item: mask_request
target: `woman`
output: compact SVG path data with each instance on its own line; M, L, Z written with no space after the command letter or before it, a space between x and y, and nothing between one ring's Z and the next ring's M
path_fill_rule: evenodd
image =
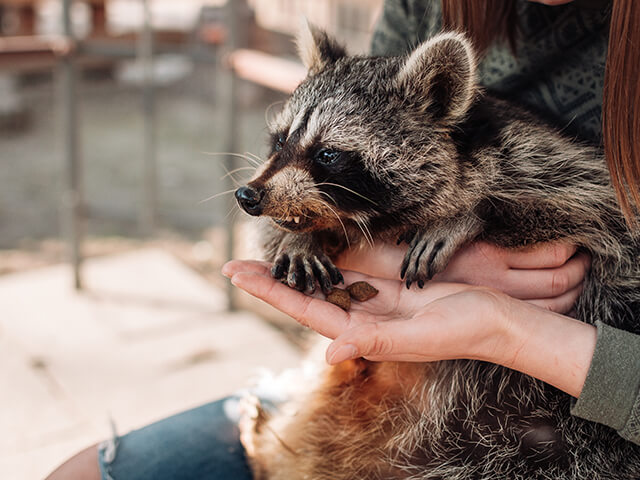
M590 261L570 245L552 244L525 251L504 251L480 242L459 253L437 280L418 292L394 288L398 280L388 272L397 272L404 252L398 248L379 244L374 251L347 254L340 262L341 268L363 273L347 272L347 281L364 278L397 294L375 308L367 304L349 315L337 316L334 308L277 283L269 275L265 264L258 262L232 262L223 269L236 285L276 306L302 323L335 340L326 354L330 364L358 356L379 360L427 361L455 358L477 358L501 364L539 378L578 398L573 414L613 426L624 437L640 444L638 391L640 377L640 338L608 327L587 325L563 315L571 311ZM373 43L373 54L398 54L442 28L442 18L448 27L466 26L479 48L488 48L480 69L483 85L524 102L581 139L598 143L604 135L606 153L624 211L631 223L638 200L639 154L629 147L638 141L638 96L631 93L639 69L627 43L630 24L638 40L639 8L630 0L611 2L576 0L575 4L553 7L517 1L453 2L420 1L388 0ZM55 472L50 478L155 478L249 478L237 440L235 425L224 416L222 401L163 421L118 439L99 451L91 447ZM601 93L610 20L611 30L604 113L604 128L600 130ZM540 1L549 5L570 2Z

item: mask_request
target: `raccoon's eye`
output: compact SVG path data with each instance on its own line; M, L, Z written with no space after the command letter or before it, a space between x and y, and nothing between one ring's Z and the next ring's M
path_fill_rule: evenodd
M280 152L283 148L284 145L286 141L286 138L281 134L277 136L277 137L274 144L274 149L276 152Z
M340 157L343 152L335 150L327 149L323 148L323 149L318 150L314 156L314 160L319 163L323 165L331 165L335 163Z

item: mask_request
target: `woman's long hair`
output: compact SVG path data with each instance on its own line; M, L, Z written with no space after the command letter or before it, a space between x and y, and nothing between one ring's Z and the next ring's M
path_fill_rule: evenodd
M613 0L602 107L602 132L604 149L613 184L622 210L629 224L637 226L640 201L640 0ZM485 50L493 41L507 41L514 52L517 29L517 20L514 1L496 0L442 0L444 27L466 31L480 51Z

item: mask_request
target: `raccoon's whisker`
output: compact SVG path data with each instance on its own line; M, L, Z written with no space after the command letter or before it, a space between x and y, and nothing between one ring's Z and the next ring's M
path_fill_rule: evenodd
M252 158L242 154L230 152L207 152L203 151L202 154L212 156L231 156L244 159L250 163L255 165L256 167L260 166L260 162L255 159Z
M244 154L249 156L254 159L260 164L262 163L262 159L259 156L247 151L248 152L244 152Z
M230 172L223 164L222 167L225 170L226 174L226 175L221 178L224 178L228 176L237 187L239 187L242 185L233 175L234 171L232 171Z
M271 127L271 123L269 120L268 116L272 108L279 104L284 104L284 101L276 101L267 106L266 110L265 111L265 124L270 127Z
M232 207L226 215L225 214L224 220L226 220L229 216L233 214L233 218L232 222L235 222L235 218L237 217L240 212L240 211L238 208Z
M202 200L197 203L200 204L201 204L221 196L224 195L229 194L233 192L235 192L236 189L235 188L224 192L222 192L218 193Z
M318 194L319 193L325 196L335 205L337 205L337 203L333 197L327 193L322 191L318 190Z
M231 175L240 171L244 171L249 170L255 171L256 169L253 167L242 167L235 169L230 172L227 173L219 179L221 180L225 179L227 177L231 176Z
M370 238L369 236L361 224L358 220L355 220L356 225L358 226L362 233L365 239L370 246L372 249L373 247L373 243Z
M361 220L357 217L359 216L351 216L350 219L354 221L354 222L362 233L366 241L372 246L373 246L369 236L366 231L364 227L364 222L361 223Z
M360 220L358 217L354 218L355 222L358 226L362 232L364 236L371 248L373 249L374 245L373 237L369 229L364 220Z
M343 222L340 218L336 211L326 202L321 200L319 200L319 202L328 208L336 217L341 225L345 235L345 237L347 244L347 248L350 248L350 242L346 228Z
M368 235L371 240L371 243L375 243L373 241L373 235L371 234L371 230L369 230L369 226L367 223L367 219L356 217L356 221L362 228L366 230Z
M342 185L337 184L328 182L324 182L316 184L316 186L323 186L321 185L333 186L344 189L345 190L357 196L362 198L367 201L371 202L374 206L378 206L376 202L361 194L349 188Z

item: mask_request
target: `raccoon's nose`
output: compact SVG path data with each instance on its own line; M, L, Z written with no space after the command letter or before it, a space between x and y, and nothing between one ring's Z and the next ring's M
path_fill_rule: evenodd
M261 201L263 197L263 191L247 186L243 186L236 190L235 196L239 204L245 211L251 215L257 216L262 213Z

